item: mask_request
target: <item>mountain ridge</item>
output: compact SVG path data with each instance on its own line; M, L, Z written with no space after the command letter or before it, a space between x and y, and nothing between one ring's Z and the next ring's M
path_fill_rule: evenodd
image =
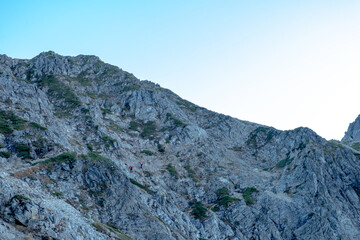
M358 214L360 189L358 151L346 142L327 141L308 128L281 131L271 127L236 119L210 111L184 100L169 90L149 81L141 81L131 74L119 68L103 62L95 56L64 57L53 52L44 52L29 60L14 59L0 54L0 79L2 94L0 101L0 164L2 171L0 175L0 203L0 237L7 239L122 239L351 239L360 237Z

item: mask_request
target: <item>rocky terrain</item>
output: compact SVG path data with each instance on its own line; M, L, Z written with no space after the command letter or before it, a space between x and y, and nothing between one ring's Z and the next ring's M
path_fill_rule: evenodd
M0 239L165 239L360 239L360 165L360 118L350 125L343 141L327 141L308 128L301 127L290 131L283 131L216 113L193 104L152 82L138 80L134 75L101 61L98 57L81 55L74 57L61 56L53 52L45 52L29 60L14 59L0 54L0 220Z

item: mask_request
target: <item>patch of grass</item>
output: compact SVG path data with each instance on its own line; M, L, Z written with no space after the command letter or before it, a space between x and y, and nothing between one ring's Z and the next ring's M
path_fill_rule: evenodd
M91 143L87 143L86 145L89 150L92 151L93 151L93 147Z
M89 109L85 108L81 108L81 112L84 114L88 114L89 113Z
M10 125L9 123L2 121L0 121L0 133L6 135L8 135L12 133L13 131L13 130Z
M168 121L172 121L176 128L177 127L183 127L187 125L185 124L180 120L175 117L170 113L167 113L166 116L166 121L164 122Z
M91 152L86 155L82 156L83 159L89 158L92 162L97 164L101 164L105 163L106 164L110 167L110 171L113 172L115 171L116 167L116 165L109 159L103 156L96 152Z
M246 205L252 205L254 202L252 198L252 194L256 192L258 192L258 190L254 187L250 187L246 188L242 194L243 197L245 201Z
M184 168L187 172L188 173L188 177L190 177L193 181L197 182L198 181L195 175L195 171L192 169L191 169L190 165L186 165Z
M309 219L310 218L314 216L315 214L316 213L312 212L308 214Z
M134 131L138 131L138 129L140 125L139 123L135 121L131 121L130 124L130 125L129 129Z
M355 142L357 143L354 143L351 147L356 150L359 151L360 151L360 142Z
M134 84L132 85L128 85L123 88L123 90L124 92L131 91L139 90L141 87L142 86Z
M239 146L235 146L231 148L231 150L236 151L242 151L242 148Z
M87 154L87 158L88 156L91 161L99 163L100 162L111 162L108 158L104 157L98 153L94 152L91 152Z
M176 178L178 177L178 174L174 166L171 165L173 164L168 164L166 168L170 174L172 176Z
M156 130L156 126L154 122L152 121L147 121L149 122L144 123L142 127L143 127L143 130L141 134L140 135L145 138L148 138L153 137L154 133L155 135Z
M193 104L192 103L185 100L181 100L183 101L177 101L176 103L180 106L182 106L189 110L193 112L195 112L197 108L197 106Z
M32 123L29 123L29 126L35 129L43 130L43 131L47 130L47 128L42 126L42 125L39 124L34 122L30 122Z
M12 199L16 199L26 201L31 201L31 199L30 198L20 194L16 194L18 195L14 195L11 199L12 201Z
M110 145L113 145L116 141L116 140L108 136L104 136L102 139L104 142L106 147L110 147Z
M210 209L215 212L216 212L220 210L220 208L216 205L212 208Z
M112 114L112 111L108 109L104 108L101 108L102 112L103 115L110 114Z
M112 120L109 119L110 123L110 124L109 128L113 131L119 133L123 132L124 131L123 128L122 128Z
M163 145L159 144L157 146L159 152L163 153L164 151L165 153L165 147Z
M291 163L293 159L293 158L288 157L280 161L276 164L277 167L282 168Z
M45 147L45 146L47 143L47 139L43 138L41 138L37 139L38 140L32 142L32 145L37 148Z
M285 189L284 192L284 193L289 194L291 193L291 189L289 187Z
M8 152L1 151L0 153L0 157L7 158L8 158L12 155Z
M8 135L12 133L14 129L17 130L21 130L25 129L25 124L27 121L17 116L13 113L9 111L0 110L0 133L5 134L3 135Z
M142 150L141 153L143 153L149 156L152 156L153 154L153 152L149 150Z
M42 162L40 162L40 164L45 165L53 163L64 163L66 162L73 163L77 160L76 153L74 152L65 152L67 153L63 153L55 157L51 158L48 159Z
M140 188L144 190L150 194L155 194L155 192L148 188L150 187L147 185L143 185L135 180L131 178L130 177L130 182Z
M225 187L218 189L216 193L217 195L217 199L215 203L220 206L224 206L226 208L231 204L234 202L239 201L239 199L235 198L230 196L229 190Z
M54 196L59 197L63 195L62 193L58 192L52 192L54 193L50 193Z
M31 149L28 145L22 144L16 144L15 147L17 152L17 156L24 159L31 159L32 157L30 155Z
M254 131L250 133L248 140L247 139L246 144L254 148L258 148L259 135L262 135L260 136L265 137L264 142L266 143L270 141L273 137L275 135L275 131L273 129L265 127L259 127L254 130Z
M207 210L203 205L201 202L196 201L193 205L192 208L191 214L196 218L202 220L206 218L206 214Z

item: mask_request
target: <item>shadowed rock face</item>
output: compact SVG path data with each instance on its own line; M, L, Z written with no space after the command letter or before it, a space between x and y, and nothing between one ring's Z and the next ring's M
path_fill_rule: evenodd
M351 125L342 142L327 141L308 128L299 128L289 131L283 131L212 112L186 101L170 91L148 81L140 81L133 75L114 66L104 63L96 56L63 57L53 52L45 52L29 60L13 59L0 54L0 239L356 239L360 239L359 197L360 193L359 158L356 142L360 142L358 119Z

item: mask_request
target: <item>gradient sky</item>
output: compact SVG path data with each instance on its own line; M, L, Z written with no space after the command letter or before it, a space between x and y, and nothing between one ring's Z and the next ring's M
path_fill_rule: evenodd
M54 1L0 0L0 53L17 58L31 58L44 51L52 50L63 55L91 54L99 56L103 61L116 65L143 80L147 79L173 91L184 98L206 108L235 117L285 130L303 126L309 127L327 139L341 139L348 126L360 113L359 99L360 80L360 1L305 0L299 1L217 0L138 0L134 1L108 0L96 1L68 0Z

